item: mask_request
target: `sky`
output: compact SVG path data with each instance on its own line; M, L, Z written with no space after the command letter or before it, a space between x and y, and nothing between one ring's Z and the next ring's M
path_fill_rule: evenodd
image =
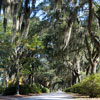
M40 3L44 1L45 0L36 0L36 6Z
M44 16L42 14L44 13L41 11L40 11L35 15L40 18L41 21ZM37 6L42 2L45 0L36 0L36 6ZM41 17L41 15L42 15L42 16Z

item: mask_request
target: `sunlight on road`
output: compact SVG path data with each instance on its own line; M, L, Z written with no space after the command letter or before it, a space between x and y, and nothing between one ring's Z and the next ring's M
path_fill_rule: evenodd
M26 98L16 99L14 100L74 100L71 96L60 91L59 91L55 93L53 93L43 94L39 96L30 97Z

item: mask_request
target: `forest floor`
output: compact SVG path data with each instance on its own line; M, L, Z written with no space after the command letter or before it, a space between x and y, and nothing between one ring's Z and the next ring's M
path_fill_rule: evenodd
M12 96L0 96L0 100L100 100L100 98L90 98L87 96L83 96L78 94L72 93L66 93L68 94L64 93L49 93L45 94L38 95L34 94L26 95L22 95L16 96L18 95Z

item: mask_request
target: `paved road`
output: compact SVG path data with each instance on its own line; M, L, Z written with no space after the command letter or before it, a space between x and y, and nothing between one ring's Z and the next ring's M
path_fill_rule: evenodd
M55 92L57 93L52 93L44 94L37 96L29 97L25 98L15 99L16 100L74 100L71 96L62 92Z

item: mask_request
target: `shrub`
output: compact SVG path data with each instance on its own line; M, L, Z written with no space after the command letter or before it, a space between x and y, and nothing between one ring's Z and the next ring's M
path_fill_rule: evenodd
M42 88L42 93L49 93L49 89L45 87Z
M37 94L41 93L41 89L39 85L35 84L33 85L20 85L19 88L19 92L20 94L24 94L35 93L33 94L37 93ZM12 95L16 94L16 84L11 84L13 85L10 84L5 90L3 93L3 95Z
M22 94L27 94L31 93L31 86L29 85L20 85L19 89L19 93Z
M36 93L40 94L41 93L41 89L40 86L34 83L31 87L31 93Z
M3 95L12 95L16 94L16 86L14 85L7 87L3 93Z
M41 87L35 83L32 85L20 85L19 88L19 93L22 94L27 94L32 93L37 94L44 93L48 93L49 91L49 89L44 87L43 88L39 88ZM3 95L12 95L16 94L16 84L11 83L11 85L10 83L8 87L7 87L3 93Z
M4 92L5 88L1 86L0 87L0 94L2 94Z
M69 87L65 89L64 92L71 92L71 87Z
M100 95L100 74L94 74L92 75L91 75L82 80L81 82L76 84L71 87L66 89L65 92L71 92L83 94L88 95L91 97L99 97Z

